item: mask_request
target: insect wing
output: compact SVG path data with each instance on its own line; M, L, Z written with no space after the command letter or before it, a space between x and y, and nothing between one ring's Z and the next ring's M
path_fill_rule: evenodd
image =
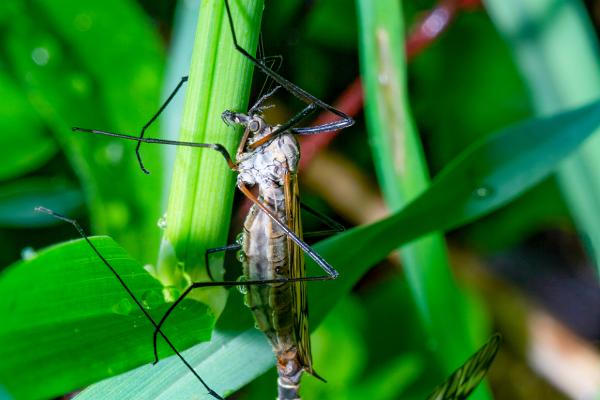
M291 284L291 290L293 298L292 309L293 307L294 329L297 343L298 359L306 369L308 373L313 374L310 341L310 336L308 324L308 311L307 290L304 282L295 282ZM300 212L300 200L297 176L293 173L289 173L285 175L285 185L286 221L290 229L294 231L299 238L302 238L302 226ZM290 267L290 278L305 277L305 272L304 255L302 249L298 246L288 237L287 243L288 249Z
M500 341L500 334L495 334L490 340L450 376L446 381L436 388L432 394L426 400L462 400L468 397L484 378L494 359L499 349Z

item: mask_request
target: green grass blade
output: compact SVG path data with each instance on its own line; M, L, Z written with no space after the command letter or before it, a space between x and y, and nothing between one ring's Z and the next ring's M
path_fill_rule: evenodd
M429 186L429 175L417 131L413 121L407 97L402 14L398 2L394 0L373 2L368 0L358 0L361 34L361 67L366 100L365 106L373 157L383 193L392 211L398 211ZM442 234L434 233L400 248L400 257L427 335L424 339L435 351L445 374L449 374L477 349L469 333L468 322L464 308L465 304L452 276Z
M600 56L594 28L581 1L575 0L487 0L486 4L496 25L504 36L515 55L515 59L529 89L533 103L538 114L545 115L586 103L600 96ZM596 262L597 268L600 268L600 211L598 207L600 198L600 135L590 141L560 167L557 174L560 187L576 225L583 237L583 241L588 247L588 252Z

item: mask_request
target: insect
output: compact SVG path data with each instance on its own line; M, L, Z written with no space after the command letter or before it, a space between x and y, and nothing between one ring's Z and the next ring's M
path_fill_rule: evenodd
M241 250L240 254L244 272L242 281L222 282L193 282L173 304L157 325L159 329L172 311L192 290L210 286L240 286L245 288L245 301L253 313L258 328L265 333L272 346L277 359L279 399L283 400L300 398L298 393L301 373L306 372L320 379L313 368L308 327L308 308L305 281L337 279L338 272L303 241L300 214L300 203L296 173L300 154L297 140L291 132L286 131L252 151L252 145L275 132L279 127L267 124L262 115L263 103L277 88L263 96L246 114L226 111L221 116L227 124L239 124L246 127L236 155L235 169L238 173L237 184L239 189L254 203L246 218L240 243L210 250L206 254L221 250ZM303 250L327 273L320 276L305 276L304 269ZM335 232L343 229L333 221L325 219ZM259 187L257 198L249 189L250 185ZM156 346L157 331L154 338L155 354Z
M500 346L501 338L499 334L494 334L487 342L460 367L451 374L443 383L439 385L426 400L460 400L467 399L483 379L494 360Z

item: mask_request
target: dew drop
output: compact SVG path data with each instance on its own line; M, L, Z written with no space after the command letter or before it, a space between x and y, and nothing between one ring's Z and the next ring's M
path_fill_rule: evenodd
M161 300L161 296L156 291L152 290L147 290L142 294L141 298L141 302L145 309L150 309L160 304Z
M448 11L440 8L440 10L434 11L432 15L428 18L426 20L423 27L423 30L427 36L432 37L438 34L446 25L448 21L449 17Z
M70 75L69 80L70 86L73 92L77 94L82 96L89 95L91 89L89 80L84 74L75 73Z
M163 216L158 219L157 224L157 225L160 229L165 230L167 227L167 217L166 212Z
M112 310L115 314L124 315L129 315L131 312L133 308L131 303L128 299L124 298L119 301L119 302L114 305L113 304Z
M181 295L181 291L175 287L173 286L168 286L164 288L163 289L163 294L165 301L169 302L173 302L177 300L180 296Z
M240 293L244 294L244 295L248 293L248 287L245 285L238 285L237 288ZM246 277L243 275L237 279L237 283L238 282L242 283L247 281Z
M493 193L494 192L492 187L484 185L483 185L476 188L473 193L476 197L481 198L486 198L490 197Z
M47 49L43 47L38 47L32 50L31 56L33 60L36 64L40 66L44 66L47 65L50 57L50 55Z
M76 16L74 20L74 24L75 28L81 32L84 32L90 30L93 24L93 21L90 15L86 13L81 13Z
M124 150L123 143L114 141L105 146L105 150L104 148L106 158L110 163L115 164L120 163L123 158Z
M244 233L239 233L236 237L235 242L240 245L243 245L244 239Z
M244 263L246 260L246 256L243 250L240 250L236 252L236 256L237 260L241 263Z
M24 248L23 248L21 252L21 258L26 261L30 260L36 257L37 256L37 252L35 251L33 247L28 246Z

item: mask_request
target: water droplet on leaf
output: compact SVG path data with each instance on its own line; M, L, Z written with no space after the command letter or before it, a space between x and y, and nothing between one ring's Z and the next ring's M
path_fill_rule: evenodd
M245 285L238 285L237 288L239 292L245 295L248 291L248 287ZM242 283L247 281L246 277L242 275L236 281Z
M161 298L160 294L153 290L147 290L142 294L141 301L141 302L145 309L150 309L156 306L161 303Z
M24 248L23 248L21 252L21 258L26 261L34 258L37 256L37 252L32 247L28 246Z
M124 298L119 301L119 302L114 305L113 304L112 310L115 314L124 315L128 315L132 312L133 307L131 303L128 299Z
M476 188L473 193L476 197L481 198L486 198L490 197L493 193L494 192L492 187L484 185L483 185Z
M160 229L165 230L167 227L167 217L166 212L163 216L158 219L157 224L157 225Z
M46 48L42 47L38 47L32 50L31 56L36 65L43 66L44 66L48 64L50 56L50 54Z

